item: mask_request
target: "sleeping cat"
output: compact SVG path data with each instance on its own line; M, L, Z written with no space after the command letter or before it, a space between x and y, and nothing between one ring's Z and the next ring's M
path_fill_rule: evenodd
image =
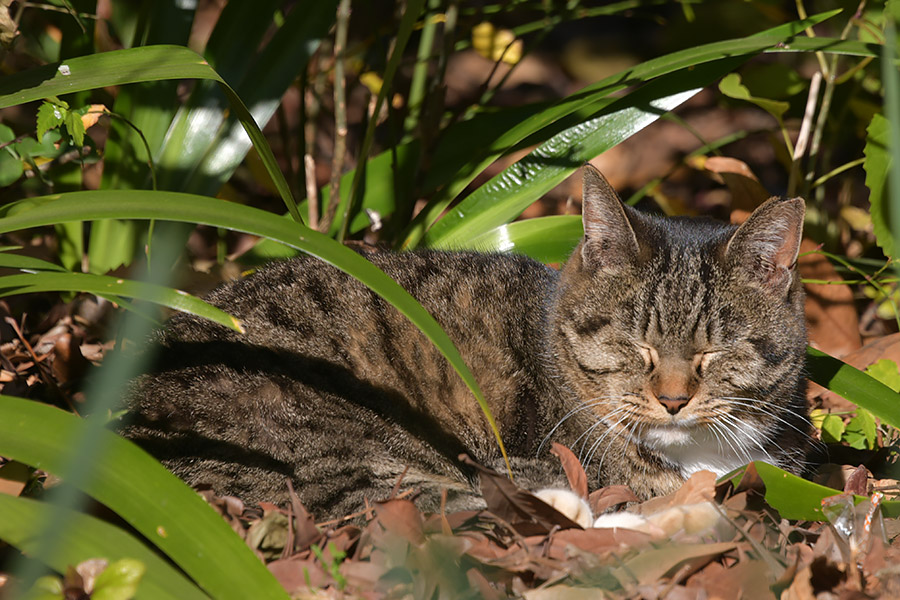
M509 453L518 484L534 490L565 485L558 459L548 452L549 441L559 441L581 456L592 485L627 484L642 498L670 492L692 473L704 468L722 474L757 458L800 473L810 438L803 373L806 338L801 284L794 271L805 208L802 199L772 199L760 206L740 228L703 218L664 218L641 213L623 203L600 173L587 164L584 174L583 217L585 237L560 272L522 256L465 252L363 253L422 303L453 340L482 387ZM251 501L285 502L289 478L301 500L317 518L347 515L391 494L394 488L415 490L421 508L436 510L446 489L448 511L479 506L474 473L457 459L463 451L485 466L504 469L495 440L471 392L431 343L399 312L355 279L313 258L303 257L267 266L210 294L209 301L241 319L245 335L190 315L179 314L155 337L161 353L155 370L133 382L130 421L123 431L191 485L211 484L215 491Z

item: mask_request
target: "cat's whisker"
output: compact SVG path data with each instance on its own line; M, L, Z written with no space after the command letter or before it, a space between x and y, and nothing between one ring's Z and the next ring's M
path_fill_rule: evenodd
M584 454L584 450L590 435L594 430L601 426L606 425L602 420L598 420L598 421L586 430L577 438L573 444L573 446L577 445L580 440L581 442L581 446L578 452L579 461L583 460Z
M607 454L612 447L613 443L619 436L626 435L631 439L635 439L635 429L643 429L644 425L641 421L634 420L631 425L618 431L617 433L606 447L598 462L597 468L598 470L598 478ZM592 459L594 454L599 446L595 443L593 447L594 449L588 461L588 465Z
M583 464L586 470L590 464L597 449L609 435L611 433L615 433L611 441L615 440L620 435L624 432L624 429L619 430L619 426L631 416L631 411L624 411L627 413L613 424L608 426L607 430L596 440L591 445L588 451L588 454Z
M742 442L750 442L756 446L767 462L771 462L774 460L770 452L766 450L762 443L755 434L756 432L752 425L743 420L731 413L725 412L721 412L719 415L724 423L730 424L733 427L726 427L726 431L735 441L742 450L735 453L745 462L753 461L753 457Z
M544 438L537 449L536 456L540 456L544 447L553 435L564 422L575 415L595 407L620 399L620 396L604 396L594 398L589 401L583 403L563 416Z
M723 396L712 399L715 400L726 400L735 405L754 410L778 421L802 435L806 438L816 440L809 432L805 431L773 411L765 410L766 407L774 407L782 410L784 408L773 402L748 398Z

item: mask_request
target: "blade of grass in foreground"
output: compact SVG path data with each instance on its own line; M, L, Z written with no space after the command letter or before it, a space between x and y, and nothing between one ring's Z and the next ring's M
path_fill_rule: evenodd
M210 79L218 83L251 140L291 215L298 223L303 221L290 189L264 136L247 108L231 87L196 53L184 47L163 45L133 48L80 57L35 68L0 79L0 108L59 95L109 86L173 79Z
M16 294L33 293L52 291L86 292L105 297L110 296L140 299L156 303L180 311L203 317L237 331L243 331L239 320L198 298L190 295L183 291L152 284L106 276L65 272L43 272L37 273L12 275L0 277L0 298Z
M783 518L795 520L820 521L826 519L820 507L822 499L840 494L841 491L830 488L808 481L769 464L759 461L751 462L766 488L765 494L766 502L778 511ZM900 517L900 501L885 501L881 505L883 516L890 518ZM733 479L738 483L745 473L745 469L740 469L732 475L726 476L725 479ZM857 502L864 500L864 496L854 496Z
M374 265L355 252L322 234L300 224L265 211L213 198L183 193L137 190L100 190L76 192L28 199L0 208L0 233L63 222L113 218L166 220L202 224L243 232L271 239L316 256L356 278L390 303L415 324L447 359L472 392L496 437L502 456L507 457L496 423L477 382L453 343L436 321L408 292Z
M288 598L285 592L261 562L218 514L194 491L134 444L62 410L32 401L0 395L0 455L46 470L61 477L113 510L167 555L204 589L216 598L242 600L248 598ZM95 461L78 467L86 469L85 476L67 479L68 469L75 467L70 458L72 441L84 434L87 429L100 448Z
M147 569L138 587L135 599L201 600L208 597L180 572L135 538L119 528L104 521L75 511L48 506L44 503L29 499L0 494L0 538L27 555L33 556L37 549L36 540L51 510L65 510L67 526L58 533L52 556L37 557L59 574L65 574L68 568L91 558L104 558L111 562L124 558L133 558L141 561Z

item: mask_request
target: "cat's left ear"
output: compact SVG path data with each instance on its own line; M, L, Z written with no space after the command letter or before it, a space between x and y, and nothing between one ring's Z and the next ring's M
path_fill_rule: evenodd
M802 198L771 198L756 209L731 237L726 248L726 259L733 264L740 265L753 279L764 287L778 293L786 293L792 283L792 274L798 255L801 240L805 210L805 204Z

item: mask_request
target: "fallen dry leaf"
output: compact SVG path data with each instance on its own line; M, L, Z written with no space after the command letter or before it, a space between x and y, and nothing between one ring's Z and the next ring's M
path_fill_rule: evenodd
M582 498L588 500L588 488L587 477L581 463L569 448L556 442L552 442L551 452L560 459L565 473L567 477L571 490Z

